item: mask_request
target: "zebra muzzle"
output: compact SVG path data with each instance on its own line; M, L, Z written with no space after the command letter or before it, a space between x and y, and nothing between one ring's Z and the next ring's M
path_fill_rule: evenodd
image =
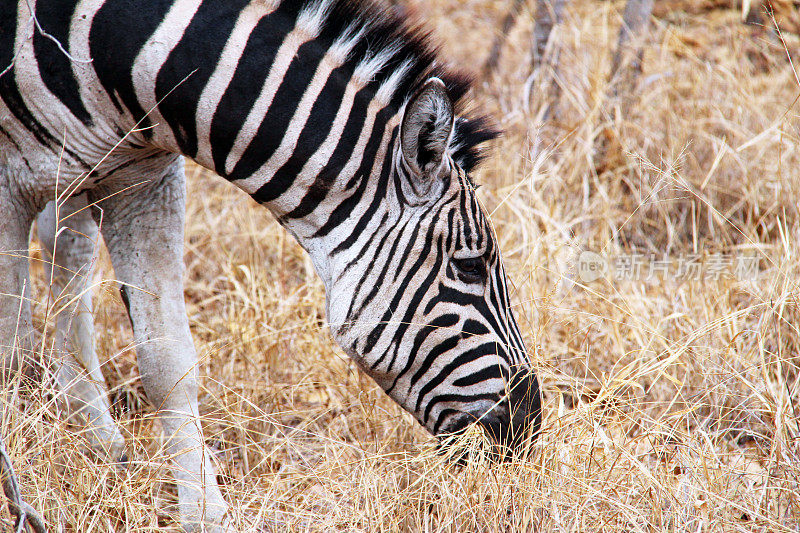
M516 372L510 380L509 389L506 399L493 413L489 413L480 420L480 424L495 444L495 459L505 461L524 456L540 432L541 422L541 398L538 380L530 370Z
M452 454L453 461L465 465L469 450L448 450L461 433L477 422L494 444L490 454L492 461L505 462L526 457L540 431L541 423L541 399L538 381L535 375L527 369L512 376L504 400L497 403L492 411L454 417L445 435L440 437L439 452Z

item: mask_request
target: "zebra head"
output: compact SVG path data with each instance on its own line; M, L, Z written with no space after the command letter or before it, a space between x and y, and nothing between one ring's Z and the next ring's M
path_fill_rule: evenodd
M513 316L498 242L488 218L463 167L474 164L475 150L466 150L458 128L465 126L454 115L454 106L442 81L432 77L407 101L394 135L392 159L386 187L386 208L381 223L371 225L368 243L346 257L328 288L328 312L333 335L355 361L395 400L436 436L459 433L477 421L503 449L503 457L528 434L537 434L541 421L539 385L528 361L521 334Z

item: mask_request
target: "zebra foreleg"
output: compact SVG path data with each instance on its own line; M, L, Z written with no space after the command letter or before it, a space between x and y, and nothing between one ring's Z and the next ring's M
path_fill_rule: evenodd
M106 386L95 351L91 280L98 239L98 229L87 206L86 196L82 196L65 200L58 208L55 202L50 202L38 218L38 235L43 247L46 279L49 283L54 310L57 311L55 339L56 359L56 381L64 397L70 416L86 429L91 447L111 461L125 462L125 441L111 415Z
M93 215L100 225L132 323L141 378L148 398L157 407L165 434L167 452L173 459L173 474L177 481L181 523L188 530L223 531L227 506L221 494L200 427L197 397L197 359L186 316L183 289L183 233L185 213L185 183L182 160L166 161L167 172L142 185L127 188L122 184L115 188L104 187L91 193L90 200L100 199Z
M33 342L33 332L31 319L28 240L29 232L36 210L13 185L13 181L0 164L0 364L3 382L22 368L23 361L31 362L32 358Z

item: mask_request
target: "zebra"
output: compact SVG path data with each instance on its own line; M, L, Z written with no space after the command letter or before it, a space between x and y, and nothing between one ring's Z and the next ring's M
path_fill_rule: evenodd
M110 415L107 393L93 344L92 303L86 285L98 232L103 235L133 330L142 382L149 400L158 407L178 488L180 521L185 529L225 530L227 507L219 488L198 421L196 355L188 325L182 286L185 201L184 158L189 158L239 187L270 211L307 252L326 289L327 321L333 338L355 363L434 436L456 435L477 422L495 440L501 457L541 430L540 388L514 317L498 241L469 175L483 156L483 145L498 135L488 119L467 109L470 78L445 65L425 32L367 0L67 0L0 0L0 287L0 343L5 377L34 362L27 249L29 232L35 217L56 290L77 295L57 323L56 375L73 416L84 417L93 447L114 460L124 460L125 442Z

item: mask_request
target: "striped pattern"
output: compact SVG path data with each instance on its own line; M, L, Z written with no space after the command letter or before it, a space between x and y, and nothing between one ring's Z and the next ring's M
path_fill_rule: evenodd
M63 154L61 178L80 182L75 191L90 190L105 180L133 179L153 171L147 164L167 152L183 154L235 184L271 210L309 252L327 288L329 320L335 339L387 392L435 434L459 430L478 418L498 439L508 440L509 429L539 425L539 394L510 305L504 272L495 236L467 175L480 159L480 145L496 135L482 118L462 114L468 79L443 67L422 33L365 1L325 0L66 0L58 2L0 0L0 71L8 67L0 78L0 147L15 147L16 153L36 153L27 164L44 197L55 188L56 176L42 176L38 169ZM27 6L33 5L42 31L35 28Z

